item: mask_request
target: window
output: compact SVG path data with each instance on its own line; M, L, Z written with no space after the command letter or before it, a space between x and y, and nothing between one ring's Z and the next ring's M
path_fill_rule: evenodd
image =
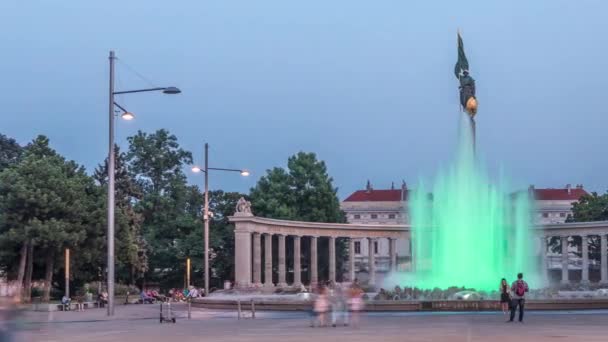
M395 219L395 214L389 214L389 219Z
M361 215L359 214L355 214L354 217L354 219L360 219L361 217Z
M374 241L374 253L377 254L378 254L378 241Z
M566 217L566 213L562 212L560 214L561 219L562 218Z
M355 255L356 254L361 254L361 242L359 241L358 241L354 242Z
M378 215L376 214L371 214L371 219L377 219L378 217Z
M542 217L544 218L548 218L549 216L549 214L547 213L542 213Z

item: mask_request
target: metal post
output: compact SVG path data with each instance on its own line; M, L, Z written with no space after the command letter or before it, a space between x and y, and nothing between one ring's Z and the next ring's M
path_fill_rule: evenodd
M237 301L237 319L240 320L241 318L241 302L239 298Z
M251 305L252 319L255 319L255 304L253 299L251 299Z
M205 180L204 209L204 276L205 296L209 295L209 235L209 210L208 187L208 176L209 172L208 165L208 143L205 143L205 153L204 160L205 158L204 173Z
M191 299L189 299L188 302L188 319L191 319Z
M107 207L107 267L108 271L107 278L108 301L107 316L114 316L114 279L115 275L114 264L114 225L115 221L114 217L115 203L115 183L115 169L114 146L114 64L115 58L114 51L110 51L109 56L110 71L109 80L109 140L108 163L108 184Z
M65 250L65 296L69 298L70 296L70 288L69 284L70 272L70 251L67 247Z

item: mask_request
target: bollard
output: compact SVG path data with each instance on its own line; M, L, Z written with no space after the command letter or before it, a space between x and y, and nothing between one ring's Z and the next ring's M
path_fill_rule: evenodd
M163 321L163 316L162 307L163 309L162 305L162 301L160 304L160 323L164 322Z
M255 306L254 301L255 300L251 299L251 305L252 319L255 319Z
M240 320L241 318L241 303L240 299L238 300L237 301L237 319Z
M188 300L188 318L190 321L191 317L191 300L192 299Z

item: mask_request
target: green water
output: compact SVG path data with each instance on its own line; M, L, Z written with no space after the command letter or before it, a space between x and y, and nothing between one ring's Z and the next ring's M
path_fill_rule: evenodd
M504 176L497 177L497 181L492 181L484 167L477 160L472 147L472 136L468 118L463 118L460 131L460 138L455 160L447 169L440 171L432 184L419 183L409 201L412 230L412 239L414 276L409 277L408 282L413 282L415 286L426 289L439 288L443 289L453 286L462 286L487 291L497 290L501 277L513 282L518 272L523 272L528 279L536 275L536 258L533 254L533 239L530 231L532 222L531 211L532 205L526 191L514 196L507 188L508 184Z

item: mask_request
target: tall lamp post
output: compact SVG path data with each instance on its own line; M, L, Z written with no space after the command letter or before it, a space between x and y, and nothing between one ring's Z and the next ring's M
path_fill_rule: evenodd
M108 299L107 316L114 316L114 295L115 261L114 251L115 211L115 168L114 145L114 121L115 115L114 110L116 106L124 112L120 116L126 120L130 120L134 119L134 115L115 102L114 95L146 92L161 91L166 94L178 94L182 91L175 87L161 87L121 91L115 91L114 84L115 68L114 68L116 57L114 51L110 51L109 56L109 132L108 173L107 220L107 285Z
M209 147L208 143L205 143L204 148L204 169L197 166L192 167L192 171L196 173L204 172L204 184L205 188L204 197L204 212L203 216L204 224L204 277L205 295L209 295L209 222L209 213L208 182L209 170L234 172L238 172L243 176L249 176L250 172L245 169L214 168L208 166L208 153Z

